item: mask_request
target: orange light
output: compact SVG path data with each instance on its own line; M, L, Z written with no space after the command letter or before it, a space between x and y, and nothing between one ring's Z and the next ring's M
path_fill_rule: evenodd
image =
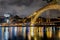
M46 33L48 38L51 38L52 36L52 27L50 27L46 28L47 33L46 31Z
M43 27L39 27L39 36L42 37L43 37Z

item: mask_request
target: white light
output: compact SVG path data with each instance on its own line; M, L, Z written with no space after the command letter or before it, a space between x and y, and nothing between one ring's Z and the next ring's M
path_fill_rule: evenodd
M17 31L17 27L15 27L14 31L15 29L15 33L14 33L16 37Z
M7 24L9 21L9 19L7 19Z
M6 29L5 34L5 39L8 40L9 35L8 31L8 27L6 27L5 31Z
M8 14L4 14L5 17L10 17L10 15Z

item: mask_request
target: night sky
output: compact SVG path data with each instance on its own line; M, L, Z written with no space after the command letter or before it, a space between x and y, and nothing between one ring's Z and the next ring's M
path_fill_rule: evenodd
M46 5L47 5L47 2L46 1L38 0L0 0L0 16L3 16L3 14L8 13L14 15L14 16L17 15L21 17L25 17L31 15L32 13Z

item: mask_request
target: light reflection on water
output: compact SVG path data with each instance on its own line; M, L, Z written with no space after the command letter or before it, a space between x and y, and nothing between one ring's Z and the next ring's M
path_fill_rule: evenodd
M13 37L13 34L12 33L14 33L14 36L17 36L18 34L22 34L22 36L24 36L25 39L28 34L28 39L32 40L31 37L33 37L34 40L43 40L44 39L44 37L49 40L49 39L60 40L60 27L56 29L56 28L53 28L53 27L47 27L44 29L44 27L29 27L28 29L26 27L14 27L14 31L13 31L13 27L10 27L8 28L8 27L4 27L4 28L2 27L2 30L0 26L0 31L2 31L2 37L4 38L2 40L4 39L4 40L8 40L9 37L11 38ZM26 31L26 29L30 31ZM54 38L54 36L57 38ZM18 30L18 28L20 29ZM57 33L55 31L57 31ZM44 34L44 32L46 33ZM44 30L46 30L44 31ZM47 35L45 36L45 35ZM19 30L20 30L20 31ZM18 31L18 32L17 32ZM1 32L0 32L1 33ZM21 33L22 32L22 33ZM1 36L0 36L1 37ZM3 36L4 36L4 37Z

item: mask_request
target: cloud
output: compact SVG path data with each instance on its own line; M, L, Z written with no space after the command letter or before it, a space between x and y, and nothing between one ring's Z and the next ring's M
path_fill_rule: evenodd
M17 15L21 17L23 17L21 15L27 16L32 15L32 13L39 9L47 4L48 3L41 1L43 0L2 0L4 1L1 0L0 3L0 14L2 15L6 13L11 13L13 15Z

